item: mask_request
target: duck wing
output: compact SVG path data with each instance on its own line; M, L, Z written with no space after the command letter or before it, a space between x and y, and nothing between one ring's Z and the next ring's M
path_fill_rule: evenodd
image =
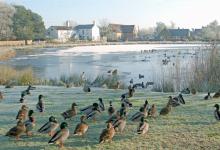
M54 135L49 141L49 142L47 143L52 144L54 143L62 137L62 133L60 129L59 131L57 131Z
M133 115L132 116L130 119L132 121L134 121L141 116L141 113L139 112L137 112Z
M49 122L45 123L38 131L38 132L43 133L49 130L51 126L51 123Z
M93 105L90 105L84 108L80 109L80 111L85 113L92 109L93 107Z
M17 126L16 126L12 128L6 133L6 136L15 136L18 130Z

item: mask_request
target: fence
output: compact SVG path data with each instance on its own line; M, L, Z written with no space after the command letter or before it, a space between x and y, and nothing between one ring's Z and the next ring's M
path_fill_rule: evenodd
M32 40L21 40L17 41L0 41L0 46L16 46L27 45L31 45L32 44Z

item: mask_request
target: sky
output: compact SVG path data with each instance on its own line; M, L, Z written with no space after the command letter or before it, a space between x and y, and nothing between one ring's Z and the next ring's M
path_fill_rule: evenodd
M200 28L215 20L220 21L220 0L0 0L1 1L5 1L10 4L23 5L28 8L42 16L44 20L46 27L53 25L61 25L67 20L71 20L75 21L79 24L85 24L92 23L95 19L96 23L106 18L110 23L130 24L134 24L142 28L146 28L150 27L155 26L156 22L163 22L169 25L171 21L175 23L177 27L184 28Z

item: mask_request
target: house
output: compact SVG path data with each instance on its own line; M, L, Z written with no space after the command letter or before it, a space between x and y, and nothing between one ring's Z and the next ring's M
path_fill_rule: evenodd
M183 29L177 28L179 29L167 29L167 32L165 36L166 36L166 40L176 41L180 40L180 41L184 40L188 40L190 37L190 30L188 29Z
M100 33L99 28L96 24L95 21L93 24L77 25L74 29L74 35L75 39L82 40L98 41L100 40Z
M109 24L109 28L110 32L107 37L108 41L132 41L136 39L137 32L136 31L135 25L129 25L113 24Z
M60 42L65 42L67 41L72 37L73 33L73 28L69 26L68 27L68 23L67 26L51 26L47 29L46 34L47 38L54 40L58 40Z

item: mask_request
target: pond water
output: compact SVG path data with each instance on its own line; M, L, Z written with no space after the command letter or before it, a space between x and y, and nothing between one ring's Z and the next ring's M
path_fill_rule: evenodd
M179 68L182 77L189 71L191 67L193 62L200 57L204 55L201 51L201 49L204 49L205 45L195 44L154 44L156 45L149 44L144 45L119 45L97 46L89 46L69 48L65 49L55 48L49 48L30 50L19 50L16 57L6 62L0 62L9 65L15 68L20 69L28 67L32 68L36 76L47 79L52 78L58 78L62 75L80 74L85 71L86 78L93 79L98 75L103 74L107 74L107 70L117 69L120 76L123 80L127 82L132 78L137 82L157 81L171 74L168 74L175 68ZM144 75L144 79L139 79L138 76L140 74Z

